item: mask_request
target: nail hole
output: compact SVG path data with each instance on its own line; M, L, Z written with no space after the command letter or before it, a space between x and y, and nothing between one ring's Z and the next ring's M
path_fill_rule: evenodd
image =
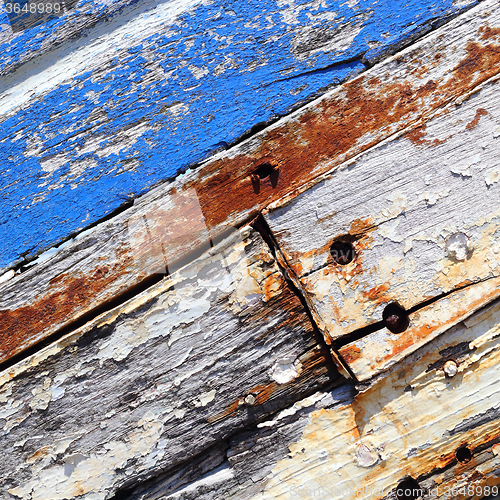
M254 172L250 176L252 183L253 188L255 193L258 194L260 193L260 181L269 178L272 188L274 188L277 186L279 175L279 168L276 166L268 162L259 165Z
M455 454L456 458L459 462L464 463L469 462L472 458L472 453L469 448L465 445L463 445L456 449Z
M408 328L409 324L409 318L408 314L405 309L398 304L399 303L394 302L387 305L383 312L383 321L384 325L387 329L393 333L402 333Z
M333 259L336 263L341 265L345 265L349 263L354 259L355 255L355 250L353 246L350 242L336 241L331 245L330 249L330 253Z
M409 477L401 481L398 485L396 492L396 500L415 500L422 496L423 496L423 492L418 482L414 478Z
M261 179L264 179L270 176L274 171L275 170L273 166L269 163L264 163L260 165L259 165L254 173Z

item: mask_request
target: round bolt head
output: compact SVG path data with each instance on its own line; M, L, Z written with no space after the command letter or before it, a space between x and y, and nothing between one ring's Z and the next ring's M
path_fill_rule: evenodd
M455 376L458 372L458 368L456 363L454 361L450 360L445 363L443 370L447 376L451 378Z
M255 405L256 401L255 397L251 394L250 394L245 397L245 404L249 405L247 406L251 406Z

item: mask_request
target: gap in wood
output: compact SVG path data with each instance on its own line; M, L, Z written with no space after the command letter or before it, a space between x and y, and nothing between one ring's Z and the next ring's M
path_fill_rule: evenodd
M58 330L46 338L8 359L0 364L0 372L9 369L14 365L30 357L49 345L59 340L66 335L80 328L100 315L109 311L121 305L163 280L168 274L153 274L136 285L123 292L107 302L101 304L64 327Z
M471 451L468 447L467 445L463 445L461 446L455 450L455 456L458 462L462 463L466 463L471 461L473 457L473 455Z
M398 485L396 489L396 500L416 500L423 496L423 491L421 487L417 481L411 477L407 477L401 481Z
M7 369L38 352L49 345L57 341L66 335L90 322L100 315L122 305L155 285L165 278L181 268L194 261L221 241L234 232L234 228L230 228L213 239L209 240L204 244L167 266L164 273L156 273L149 276L142 281L116 296L112 299L103 303L79 317L79 318L40 341L0 364L0 372Z
M381 321L375 322L353 331L339 338L334 342L333 346L336 351L345 346L361 339L386 327L383 318ZM494 278L488 278L474 283L470 283L453 289L449 291L426 300L405 311L409 315L410 315L444 298L454 293L469 287L486 281ZM476 314L485 307L489 307L492 303L488 303L478 310Z
M284 257L274 236L262 214L259 214L250 224L252 228L258 232L268 246L280 270L284 277L287 284L294 295L299 299L310 322L313 327L314 335L316 342L323 352L328 353L325 357L332 363L328 368L337 371L336 365L329 347L326 343L317 325L304 295L297 286L292 278L294 274L290 267L287 264L285 257ZM346 363L342 363L342 367L346 370L351 378L357 383L357 379L350 368ZM285 262L286 268L284 268L282 262ZM281 258L277 258L278 251Z

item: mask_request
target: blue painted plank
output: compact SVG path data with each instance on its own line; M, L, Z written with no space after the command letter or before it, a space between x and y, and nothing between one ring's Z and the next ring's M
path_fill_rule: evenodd
M16 17L11 4L9 15L5 4L0 5L0 75L6 75L17 69L19 65L40 57L68 40L86 36L89 30L100 22L108 20L115 16L119 15L125 18L152 8L157 2L153 0L142 0L138 6L138 0L108 0L104 1L86 0L47 0L52 3L60 3L60 13L55 16L46 14L42 16L44 22L38 23L30 29L23 29ZM25 21L39 16L23 14ZM10 0L10 2L23 3L27 0ZM45 5L45 0L41 0L41 4Z
M4 162L0 177L0 267L8 267L43 250L110 213L128 198L145 192L158 182L173 176L237 140L257 123L271 121L365 69L366 57L370 61L426 30L433 24L460 11L454 0L364 0L333 1L269 0L248 2L202 1L160 2L154 9L131 12L100 22L80 36L46 53L42 58L23 65L5 79L0 90L0 151ZM10 57L4 56L0 63L14 69L20 49L41 33L46 36L66 22L64 16L16 36ZM460 3L462 9L478 3L472 0ZM99 12L106 10L102 5L96 4Z

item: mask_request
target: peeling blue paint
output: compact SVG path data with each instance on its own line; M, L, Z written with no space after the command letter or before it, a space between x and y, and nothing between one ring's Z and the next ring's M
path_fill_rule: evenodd
M361 55L373 58L418 32L424 32L428 24L459 12L451 0L367 0L335 1L271 0L236 2L217 0L191 9L179 16L167 31L149 35L107 66L105 73L90 69L28 104L11 116L0 117L0 147L3 163L0 180L0 268L12 265L22 257L31 256L110 213L126 199L145 192L158 182L172 177L238 139L255 124L275 119L337 84L364 70ZM4 65L13 65L21 50L32 49L68 18L63 16L20 34L9 47L0 45L0 72ZM333 41L342 42L343 33L350 32L346 24L356 27L357 33L343 51L335 51ZM162 69L165 77L151 76L152 64ZM50 168L41 169L50 161L59 162ZM94 9L105 11L106 7L97 3ZM310 51L314 42L320 47Z

